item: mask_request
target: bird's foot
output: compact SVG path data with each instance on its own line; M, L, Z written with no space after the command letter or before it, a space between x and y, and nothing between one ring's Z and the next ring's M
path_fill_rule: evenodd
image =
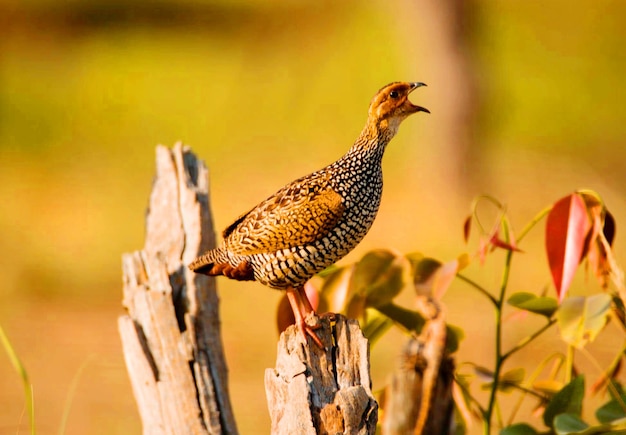
M294 315L295 323L302 334L304 339L304 342L307 343L307 335L311 337L314 342L322 349L326 349L325 348L315 330L319 329L323 326L319 322L319 318L312 307L304 291L304 287L295 288L291 287L286 290L286 294Z
M315 331L323 327L319 322L319 318L312 311L306 318L302 318L298 324L298 328L303 335L305 342L307 341L307 335L311 337L311 339L322 349L326 349L319 337ZM312 324L307 323L307 320L311 320L316 323Z

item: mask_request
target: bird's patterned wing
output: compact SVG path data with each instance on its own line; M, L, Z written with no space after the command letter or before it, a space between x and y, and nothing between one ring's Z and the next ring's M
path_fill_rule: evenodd
M343 214L345 208L340 195L332 189L325 177L319 176L312 178L308 177L292 182L242 216L224 231L225 247L234 254L249 255L265 252L269 253L311 243L320 239L336 226Z

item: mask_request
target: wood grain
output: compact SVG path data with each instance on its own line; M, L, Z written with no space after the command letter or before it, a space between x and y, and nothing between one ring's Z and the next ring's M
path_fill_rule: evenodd
M276 435L299 434L374 434L376 429L378 406L372 394L369 367L369 349L367 340L363 335L356 320L349 320L339 314L331 317L314 318L322 327L316 331L326 348L322 349L315 345L305 345L302 336L295 326L291 326L280 336L275 369L266 369L265 378L266 392L272 425L271 433Z
M142 421L144 434L236 434L237 430L229 398L227 372L220 331L218 300L214 279L191 272L186 265L202 252L215 246L209 201L208 169L188 148L179 143L172 150L162 146L157 147L156 158L157 173L152 189L146 221L146 242L143 250L123 255L124 293L123 304L127 311L118 321L126 363Z

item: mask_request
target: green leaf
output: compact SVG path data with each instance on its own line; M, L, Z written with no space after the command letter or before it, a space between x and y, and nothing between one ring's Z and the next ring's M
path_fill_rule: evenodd
M596 417L599 422L604 423L609 423L626 418L626 394L619 383L612 381L611 382L614 388L609 388L612 399L596 410ZM614 389L617 390L615 393Z
M480 379L486 383L480 388L488 390L490 389L494 379L494 371L483 366L477 365L473 365L473 370L475 375Z
M422 258L421 260L413 264L414 270L414 285L426 285L430 279L434 276L435 272L441 267L442 263L437 260L430 258Z
M413 332L420 332L425 322L424 318L418 313L391 303L383 306L377 307L379 311L407 330Z
M449 353L453 353L457 351L459 347L459 344L463 339L465 337L464 332L460 327L453 325L448 324L446 327L446 351Z
M546 393L547 395L552 396L556 393L563 388L563 383L559 381L552 379L548 379L546 380L538 380L532 383L532 387L540 392Z
M353 319L361 319L365 317L366 313L366 298L359 294L352 294L352 295L345 307L344 310L346 317Z
M386 305L378 307L376 309L406 330L410 332L420 333L426 320L417 312L409 310L392 303ZM446 325L446 351L452 353L458 350L459 342L464 338L464 334L461 328L451 325Z
M318 272L317 276L322 277L320 278L325 278L329 276L338 271L338 270L342 268L338 266L335 264L330 265L330 266L319 272Z
M615 314L616 320L620 322L623 327L626 327L626 308L624 303L618 295L614 294L613 297L613 308L614 306L613 313Z
M580 434L585 432L590 426L582 420L581 420L579 416L574 414L568 413L564 413L555 417L554 422L554 429L558 435L575 434Z
M508 304L520 309L544 316L550 319L558 307L556 299L548 297L539 297L531 293L525 292L516 292L507 301Z
M456 276L458 271L466 267L470 262L470 258L468 254L463 254L458 258L442 264L442 263L431 258L424 258L417 262L412 262L413 272L413 281L416 292L420 295L431 295L438 299L442 297Z
M626 418L626 413L622 405L616 400L611 400L596 410L596 416L597 420L601 423L610 423L621 419Z
M509 392L522 383L525 377L525 368L515 368L501 375L498 384L498 390L504 392ZM493 372L490 370L480 366L475 366L474 369L476 374L487 382L480 386L482 390L491 390L493 383Z
M365 337L369 340L370 347L374 345L379 338L383 336L393 324L393 320L381 313L375 309L366 309L366 322L362 327L362 331Z
M394 297L398 295L404 286L410 281L411 267L409 262L404 256L388 250L375 250L368 253L355 265L354 272L352 276L351 285L354 293L360 295L366 299L366 305L372 307L376 307L387 304L392 301Z
M506 427L500 431L500 435L538 435L538 432L531 426L525 423L519 423Z
M611 297L607 294L602 293L587 297L571 297L564 300L556 314L556 317L563 340L576 347L581 348L585 346L589 342L593 341L606 324L610 313L611 301Z
M582 420L579 416L567 413L558 415L555 419L555 431L557 435L610 435L625 434L626 425L623 422L613 425L604 424L591 426Z
M525 369L520 367L508 371L501 375L498 387L502 391L507 392L512 390L515 386L519 386L524 380L525 376Z
M414 253L409 253L405 255L405 256L410 263L414 271L418 263L424 259L424 255L422 253L418 252L412 252Z
M582 407L582 403L584 395L584 375L580 375L574 379L557 393L555 395L548 404L544 412L543 419L546 426L553 427L555 417L560 414L567 413L578 415L581 415Z

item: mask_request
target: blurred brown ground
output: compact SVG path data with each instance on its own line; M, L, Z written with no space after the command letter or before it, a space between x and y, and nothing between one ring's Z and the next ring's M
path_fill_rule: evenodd
M121 297L120 254L143 246L143 218L153 174L154 146L184 140L206 161L211 171L213 213L218 229L289 180L328 164L348 148L364 123L368 100L383 85L394 80L420 80L430 85L411 96L414 102L429 108L433 113L406 121L385 156L385 193L377 222L363 243L343 263L354 261L370 248L388 247L449 260L464 251L460 228L473 196L489 192L508 204L514 228L521 229L540 209L577 188L593 188L601 194L617 219L616 251L623 265L626 256L620 228L626 217L624 156L626 113L623 109L626 29L622 24L626 3L618 1L546 2L429 1L373 2L268 2L254 1L69 2L0 0L0 263L3 274L0 290L0 321L29 372L34 390L38 433L57 433L65 410L70 409L65 434L139 434L140 424L127 377L116 327ZM273 366L276 340L274 313L280 294L254 284L219 281L222 317L233 401L241 433L265 433L269 430L263 385L263 369ZM464 328L467 339L457 359L491 365L491 307L461 283L455 283L445 298L451 322ZM21 383L4 354L0 351L0 434L27 433ZM550 281L541 244L542 225L526 240L512 275L512 290L539 291ZM395 330L372 350L373 389L380 390L405 338ZM498 287L501 260L496 255L483 270L475 266L468 272L492 289ZM615 330L609 330L590 348L602 363L615 349ZM538 319L507 323L507 344L515 344ZM553 332L508 367L558 347ZM596 289L581 273L572 291L578 295ZM72 402L65 404L73 385Z

